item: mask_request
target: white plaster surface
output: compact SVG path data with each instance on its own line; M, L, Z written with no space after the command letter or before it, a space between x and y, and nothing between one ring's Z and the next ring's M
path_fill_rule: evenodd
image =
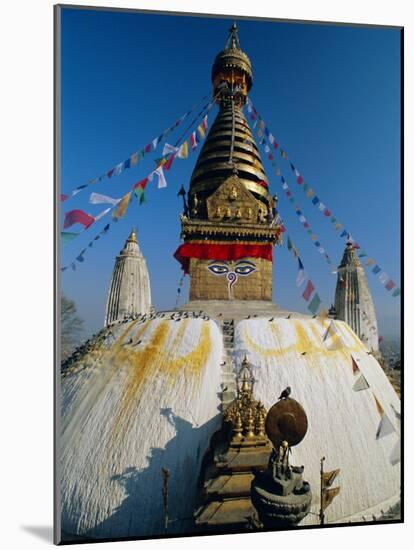
M197 480L202 459L212 434L219 425L218 408L221 376L222 338L215 322L192 319L179 322L157 319L143 323L135 321L111 328L113 335L108 337L103 350L92 353L65 376L62 385L61 479L62 503L62 527L66 532L95 537L119 537L163 534L162 466L170 470L169 510L171 522L169 532L184 531L193 512Z
M303 405L308 416L308 432L301 444L293 448L291 462L295 465L305 465L305 477L311 484L313 492L312 512L317 513L320 505L320 457L326 456L325 471L341 468L340 474L333 486L341 485L340 492L326 512L326 522L349 522L364 518L372 520L372 514L380 514L381 509L385 510L400 498L400 464L391 465L392 454L400 436L400 425L395 411L400 412L400 401L378 362L366 349L347 324L340 321L333 322L338 333L323 340L332 320L310 319L297 319L291 320L278 318L271 322L266 319L242 321L236 326L235 343L236 349L246 350L256 378L255 394L268 408L275 402L283 389L290 385L292 391L291 396ZM374 394L396 430L390 434L377 440L376 436L381 418L375 402ZM353 391L353 385L361 374L366 378L370 388L357 392ZM306 524L318 523L317 516L310 515L301 523ZM351 355L358 365L361 373L353 374Z

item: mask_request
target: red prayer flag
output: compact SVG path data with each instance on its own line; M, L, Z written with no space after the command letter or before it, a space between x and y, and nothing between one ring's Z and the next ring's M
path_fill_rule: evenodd
M308 222L306 222L303 224L305 228L309 228L310 226Z
M174 154L171 154L170 156L163 166L163 167L165 170L169 170L171 166L174 159Z
M388 290L392 290L396 285L392 280L389 280L385 286L386 289Z
M133 189L140 188L145 189L146 186L148 182L148 178L145 178L141 180L140 181L133 185Z
M274 158L274 156L270 153L268 156L269 161L270 160L273 160Z
M114 168L110 170L107 172L107 173L108 178L112 178L110 177L112 176L114 172Z
M62 202L66 201L69 197L69 195L64 194L60 194L60 201Z
M357 364L352 356L351 355L352 363L352 370L354 375L357 374L360 370Z
M144 149L145 153L147 153L151 152L151 144L147 144L149 145L146 145Z
M289 197L293 196L292 195L291 191L289 190L286 191L286 196Z
M312 280L309 280L303 293L303 298L308 302L312 293L315 289L311 281Z
M76 223L80 223L84 226L86 230L95 220L95 218L81 210L76 209L65 213L64 224L65 229L70 227Z
M324 215L328 217L331 216L331 212L327 209L325 209L323 213L324 213Z
M278 144L275 140L273 144L274 149L277 149L278 148Z

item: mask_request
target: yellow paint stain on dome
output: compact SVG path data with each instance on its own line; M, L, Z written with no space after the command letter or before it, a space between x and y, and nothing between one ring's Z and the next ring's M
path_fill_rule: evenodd
M111 447L114 448L115 441L119 441L125 431L125 427L130 423L139 403L144 385L148 384L159 372L167 376L171 382L175 380L180 373L190 374L193 382L199 382L201 373L210 355L212 348L212 344L209 323L202 323L198 344L186 355L178 357L173 357L180 348L189 321L185 319L180 326L170 346L167 345L171 330L170 321L162 321L156 328L149 342L140 349L135 350L125 346L119 349L115 360L120 366L129 365L130 367L119 409L113 425Z
M289 322L293 324L296 334L296 342L285 346L281 345L282 339L280 327L274 324L271 325L271 331L275 337L275 343L274 347L267 348L255 342L248 333L246 324L244 327L243 338L247 345L249 347L263 357L278 357L290 352L306 353L317 353L327 355L337 352L347 354L351 351L356 352L363 349L361 344L358 339L354 337L355 346L347 346L338 335L333 334L332 347L335 349L328 349L323 342L323 337L312 322L307 322L307 327L309 327L319 345L315 343L303 325L303 321L293 319ZM330 324L323 321L321 322L325 332Z

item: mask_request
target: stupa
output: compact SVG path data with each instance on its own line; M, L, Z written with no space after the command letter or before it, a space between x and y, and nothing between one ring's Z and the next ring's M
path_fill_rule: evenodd
M367 347L368 349L378 353L379 349L377 320L376 318L375 309L364 268L361 264L354 247L352 243L348 241L341 262L338 268L337 282L335 296L335 302L336 318L345 321L353 330Z
M150 281L145 259L142 254L138 244L136 231L134 228L127 239L123 248L116 259L108 294L105 319L105 326L109 325L114 322L136 314L145 314L150 312L151 305Z
M273 246L281 242L280 228L258 151L242 109L253 79L251 62L240 47L236 26L232 26L226 48L217 56L213 66L213 91L220 111L210 131L190 181L189 195L190 213L181 220L182 242L175 255L190 276L190 300L182 309L141 315L113 323L102 331L65 371L61 385L62 405L58 471L62 528L68 539L77 535L86 538L137 537L197 533L195 515L204 456L235 396L230 391L244 356L249 360L255 380L254 395L267 411L287 385L306 411L309 426L305 440L292 450L292 464L306 464L306 479L312 488L320 485L320 458L326 456L326 469L341 469L341 492L326 512L325 524L373 520L400 500L400 401L375 357L345 321L281 311L272 301ZM299 525L318 524L320 500L316 490L309 513ZM169 471L168 515L163 506L163 472ZM220 532L226 531L228 517L220 515Z

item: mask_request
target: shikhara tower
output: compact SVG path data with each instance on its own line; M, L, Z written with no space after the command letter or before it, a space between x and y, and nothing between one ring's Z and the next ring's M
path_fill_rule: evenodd
M182 236L184 243L177 250L175 256L180 262L185 272L190 274L190 301L201 300L252 300L272 302L272 254L275 243L281 244L281 229L275 212L276 200L268 192L268 182L256 144L242 110L252 85L253 76L251 63L247 55L241 50L235 23L231 29L225 49L218 54L212 67L212 78L214 98L219 107L219 113L209 132L192 174L188 196L189 209L182 217Z
M134 314L141 314L149 313L151 308L151 299L149 275L145 259L142 254L138 244L136 231L133 229L116 259L111 281L107 300L105 320L105 327L113 322Z
M336 317L348 323L349 325L359 337L368 349L378 352L379 347L377 322L373 300L369 289L365 271L356 254L355 249L352 243L348 242L345 249L342 260L338 268L338 275L335 296L335 303Z

